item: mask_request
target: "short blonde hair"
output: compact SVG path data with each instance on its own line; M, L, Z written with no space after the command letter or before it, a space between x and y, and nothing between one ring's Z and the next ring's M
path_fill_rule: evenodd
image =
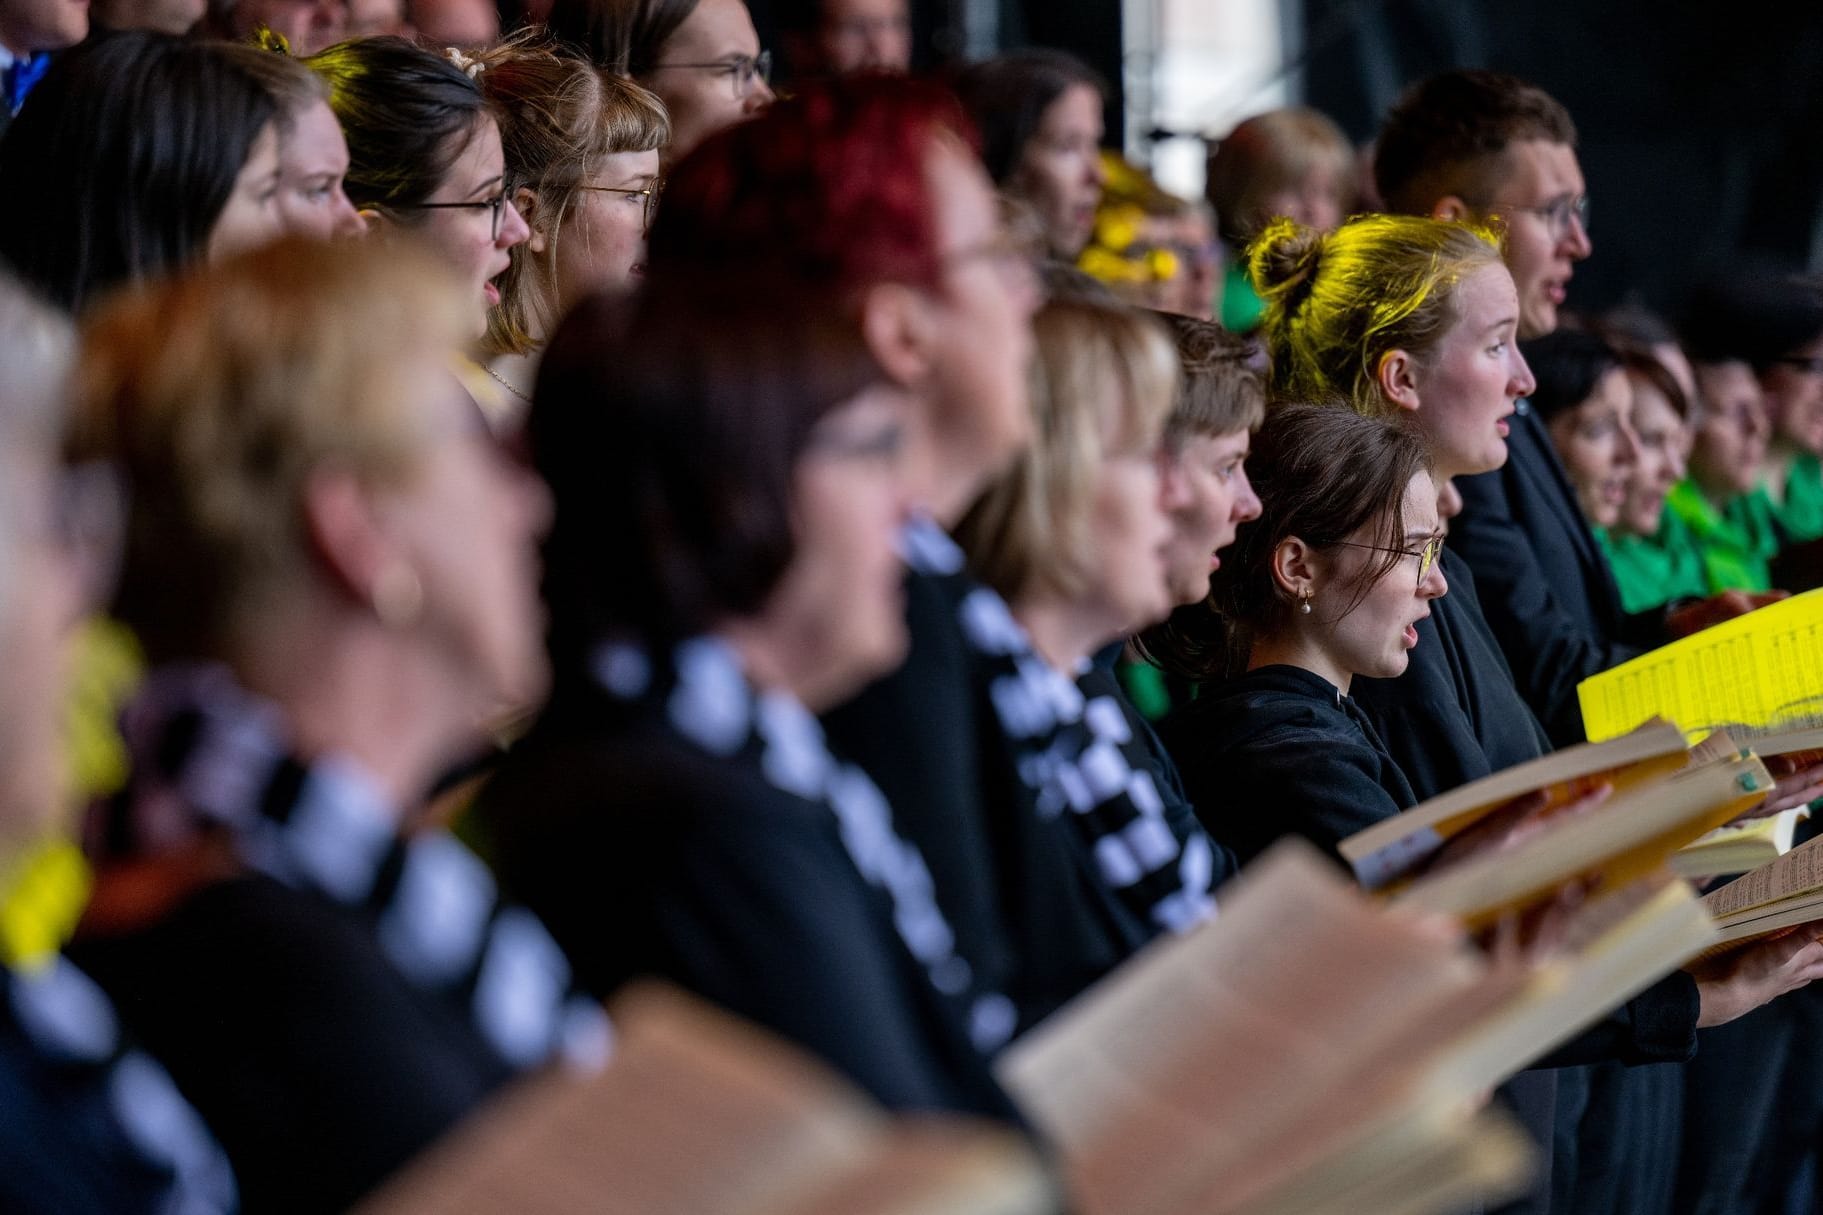
M457 350L466 332L461 289L421 251L402 242L318 242L290 239L229 261L133 289L94 311L82 327L70 445L75 459L112 459L126 478L130 502L116 611L155 659L218 655L247 610L294 584L308 563L299 507L312 471L334 464L380 483L409 476L431 433L427 418L403 412L402 350Z
M606 71L556 43L535 35L522 35L480 56L484 65L479 79L499 121L508 185L530 189L537 195L537 222L547 237L541 254L522 243L509 251L511 263L501 280L502 303L490 312L488 345L496 353L527 354L538 346L533 334L554 325L559 318L555 294L556 260L566 218L600 158L617 153L659 151L669 142L671 127L665 107L657 96L629 78Z
M1345 216L1354 206L1356 153L1339 125L1318 110L1302 107L1289 107L1261 113L1240 123L1217 147L1208 162L1206 195L1215 209L1225 239L1240 245L1251 241L1273 216L1265 214L1265 201L1270 195L1298 187L1314 172L1327 168L1334 182L1338 210Z
M1007 474L989 488L960 524L957 535L975 575L1010 601L1035 591L1077 596L1087 589L1094 544L1090 536L1098 470L1109 455L1156 446L1176 396L1179 367L1174 347L1161 325L1146 313L1123 305L1072 298L1052 301L1033 319L1037 350L1031 379L1035 440Z

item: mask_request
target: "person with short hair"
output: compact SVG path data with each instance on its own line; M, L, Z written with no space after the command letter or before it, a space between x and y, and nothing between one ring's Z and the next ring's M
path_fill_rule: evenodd
M671 121L671 137L662 154L666 167L677 162L711 133L760 113L775 97L770 87L771 55L762 49L750 14L743 0L556 0L546 24L551 35L579 49L608 71L632 78L659 96Z
M89 824L97 884L77 954L222 1139L250 1209L328 1210L347 1207L518 1073L559 1061L590 1069L605 1059L609 1029L598 1004L573 992L564 955L532 914L500 899L486 867L447 831L419 819L431 782L478 747L499 710L537 700L544 685L534 546L550 509L544 489L485 433L447 364L469 331L469 313L442 266L401 249L293 240L127 293L92 313L84 332L71 456L115 462L132 487L122 568L111 611L140 638L152 669L121 718L131 775Z
M1107 85L1089 66L1066 52L1048 49L1020 50L967 66L955 78L956 91L981 134L981 152L991 178L1002 191L1028 204L1042 228L1049 255L1061 261L1074 262L1089 242L1105 179L1100 150Z
M1214 208L1223 242L1234 252L1223 283L1221 321L1231 332L1246 334L1258 329L1264 305L1247 280L1245 251L1271 219L1286 217L1319 231L1331 231L1356 208L1356 152L1338 125L1323 112L1306 107L1285 107L1246 118L1218 143L1207 161L1205 196Z
M483 56L480 83L498 113L507 178L514 184L513 205L525 219L531 236L508 252L512 263L500 281L501 303L489 312L488 372L522 407L529 404L538 351L563 316L588 294L630 292L643 275L645 235L658 204L660 151L669 140L669 121L658 97L629 79L613 75L555 43L519 38Z
M61 55L0 142L0 177L10 181L57 179L64 205L48 210L33 204L29 190L8 190L0 204L7 230L0 237L0 257L23 280L55 305L79 314L113 288L264 243L280 233L277 105L266 89L242 66L210 45L146 31L125 31L98 38Z
M1521 344L1521 350L1536 381L1530 404L1546 427L1585 520L1597 534L1620 523L1632 473L1639 461L1639 442L1631 423L1632 394L1620 354L1599 335L1582 329L1565 329Z

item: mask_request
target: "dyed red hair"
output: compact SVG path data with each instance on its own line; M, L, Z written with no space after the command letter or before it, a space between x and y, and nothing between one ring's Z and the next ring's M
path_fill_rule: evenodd
M941 265L927 165L932 145L948 136L970 150L979 144L975 131L953 94L934 82L882 75L862 75L812 84L751 120L731 126L708 138L672 170L649 242L648 273L655 277L694 277L723 290L771 293L772 287L847 297L878 282L934 283Z

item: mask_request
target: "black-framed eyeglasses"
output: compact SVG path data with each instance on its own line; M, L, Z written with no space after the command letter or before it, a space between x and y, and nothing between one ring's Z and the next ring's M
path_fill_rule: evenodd
M652 70L673 69L710 71L728 76L732 84L735 101L743 100L753 93L756 82L770 85L772 58L770 50L763 50L756 56L739 55L719 61L703 63L665 63L653 65Z
M651 185L640 189L589 185L583 184L580 189L595 192L604 192L640 197L642 201L642 227L650 228L654 218L662 189L662 182L655 182Z
M1379 552L1419 558L1419 565L1416 584L1421 587L1430 570L1437 564L1445 539L1439 535L1429 538L1421 549L1415 550L1400 547L1343 541L1335 542L1342 546L1360 548Z
M500 194L484 200L464 202L452 202L400 204L391 204L395 210L437 210L441 209L464 210L485 209L491 211L491 239L498 241L502 229L504 212L509 202L509 192L503 189Z
M1542 205L1494 204L1487 209L1497 214L1502 211L1517 211L1531 213L1543 219L1556 239L1560 239L1568 233L1573 219L1587 232L1590 220L1590 202L1587 194L1574 197L1562 197Z

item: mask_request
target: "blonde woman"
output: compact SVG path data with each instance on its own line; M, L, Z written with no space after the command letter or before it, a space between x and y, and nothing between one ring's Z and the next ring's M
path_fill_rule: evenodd
M549 510L542 488L494 445L448 367L473 318L447 272L397 248L295 241L124 297L95 315L84 336L73 450L117 462L132 486L122 572L112 611L142 639L152 670L122 717L132 775L89 835L98 884L79 956L222 1138L250 1209L343 1209L520 1070L555 1059L592 1063L605 1051L606 1025L596 1004L570 996L568 965L535 916L500 901L485 867L448 833L417 821L430 782L474 745L478 724L503 703L523 703L543 690L533 550Z
M526 242L510 251L511 265L499 281L502 302L490 311L488 333L489 373L521 409L529 402L538 352L560 319L582 298L596 292L626 293L642 276L646 233L659 200L659 154L670 138L670 124L663 103L650 91L547 42L519 40L482 57L479 80L498 117L508 179L517 185L512 200L531 232Z

